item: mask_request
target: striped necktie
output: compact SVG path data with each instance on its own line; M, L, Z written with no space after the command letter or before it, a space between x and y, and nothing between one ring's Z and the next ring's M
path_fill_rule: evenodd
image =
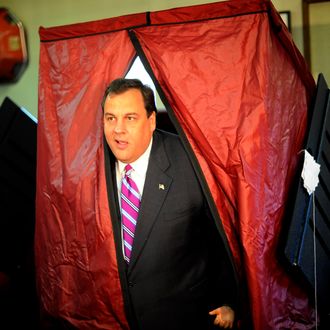
M133 169L129 163L125 167L125 174L122 180L121 189L121 203L122 225L122 229L124 248L124 258L128 264L130 261L133 243L135 230L136 225L141 201L141 197L138 190L137 186L130 176Z

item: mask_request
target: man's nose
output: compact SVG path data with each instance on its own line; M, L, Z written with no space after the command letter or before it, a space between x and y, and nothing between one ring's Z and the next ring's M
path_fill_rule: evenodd
M114 129L116 133L120 133L124 131L125 131L125 125L123 120L122 119L118 119L116 122L115 127Z

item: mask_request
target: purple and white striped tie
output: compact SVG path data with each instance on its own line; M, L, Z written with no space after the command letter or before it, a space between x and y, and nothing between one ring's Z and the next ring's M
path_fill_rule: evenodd
M141 201L141 197L138 190L137 186L130 176L133 169L129 163L125 167L125 175L122 180L121 191L121 204L122 226L124 249L124 258L128 264L130 261L133 243L136 224Z

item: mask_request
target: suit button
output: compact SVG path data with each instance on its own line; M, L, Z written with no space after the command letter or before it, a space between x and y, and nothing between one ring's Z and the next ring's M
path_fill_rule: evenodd
M129 280L128 285L129 287L133 287L134 285L134 283L130 281Z

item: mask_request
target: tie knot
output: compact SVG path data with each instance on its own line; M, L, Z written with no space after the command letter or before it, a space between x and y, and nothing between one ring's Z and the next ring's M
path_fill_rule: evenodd
M131 173L133 169L131 165L129 164L127 164L124 169L125 171L125 176L129 176Z

